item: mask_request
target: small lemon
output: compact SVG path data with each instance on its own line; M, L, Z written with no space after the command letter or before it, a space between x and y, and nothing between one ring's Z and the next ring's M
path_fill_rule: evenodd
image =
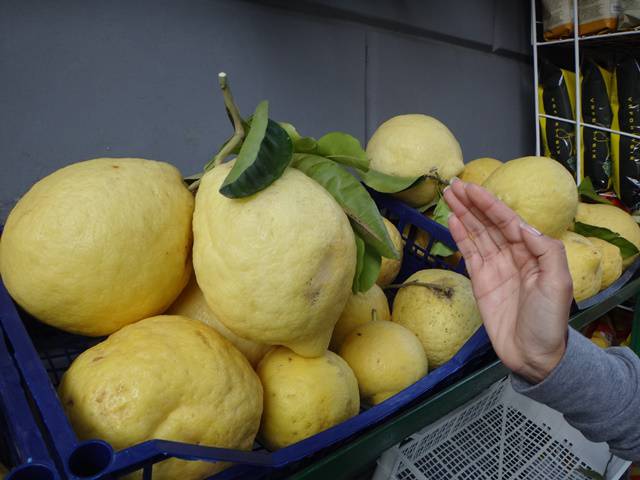
M449 270L429 269L416 272L404 282L409 283L415 281L431 285L431 287L419 286L408 286L400 289L394 301L392 313L392 321L400 324L412 331L420 340L425 350L430 368L436 368L451 359L482 323L480 314L472 291L470 279Z
M570 272L573 284L573 294L576 301L581 301L594 295L600 290L603 272L602 265L602 253L600 249L585 237L570 231L566 231L560 238L564 245Z
M264 412L260 432L260 438L269 449L275 450L295 443L327 429L357 414L360 406L357 380L353 372L345 361L333 352L327 351L321 356L314 358L305 358L284 347L279 347L270 351L259 364L257 371L264 389Z
M472 183L479 185L482 185L485 180L498 168L502 166L502 162L496 159L487 157L482 157L469 162L465 165L463 170L460 175L460 179L465 182Z
M340 356L347 362L354 372L358 381L359 388L362 399L373 404L378 404L409 386L428 373L428 361L421 342L414 333L397 323L381 321L372 321L363 325L359 326L348 335L339 351Z
M388 301L383 291L378 285L374 284L368 291L352 294L334 329L331 341L330 346L333 351L337 351L348 334L355 328L372 320L374 310L378 320L389 321L391 318Z
M177 296L189 279L192 238L191 225L194 199L184 184L179 171L168 163L132 158L101 158L76 163L61 169L39 181L22 197L8 217L0 245L0 271L5 286L16 302L38 319L57 328L82 335L99 336L109 334L128 324L165 310Z
M194 274L192 278L181 294L165 313L168 315L180 315L201 321L212 327L233 344L248 360L255 367L270 348L270 346L251 341L238 336L222 324L208 306L204 297L197 284Z
M558 238L571 224L576 214L578 203L577 189L572 176L558 161L545 157L528 156L520 158L507 162L494 171L482 185L506 204L528 223L546 235Z
M606 289L620 277L622 272L622 258L620 250L617 246L599 238L593 237L587 237L589 241L597 247L601 251L602 257L602 268L603 272L601 281L600 290Z
M393 259L382 257L380 271L376 283L383 287L392 283L398 274L401 268L403 251L403 241L401 236L394 224L387 219L383 217L384 223L390 238L396 250L400 255L399 259Z
M367 156L371 159L370 167L388 175L408 177L427 175L436 176L444 180L448 180L462 171L464 167L460 145L452 133L443 123L432 117L420 114L410 114L392 117L377 128L366 147ZM412 206L420 206L428 204L434 199L437 192L437 183L431 179L425 179L414 186L395 195Z
M212 328L199 321L179 316L156 316L129 325L77 357L64 375L59 388L60 400L75 431L81 439L101 438L118 450L152 439L161 439L243 450L251 449L260 423L263 401L262 388L258 377L244 356L228 341ZM153 477L159 480L201 480L225 468L225 464L169 459L154 466Z

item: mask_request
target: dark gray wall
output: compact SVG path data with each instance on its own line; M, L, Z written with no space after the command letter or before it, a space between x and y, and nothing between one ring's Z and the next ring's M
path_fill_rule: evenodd
M527 59L528 12L526 0L438 1L407 0L341 1L336 0L278 1L189 0L112 0L108 2L69 0L2 0L0 8L0 221L14 202L35 180L68 163L99 156L139 156L173 162L186 174L196 173L231 131L216 84L216 73L223 70L229 73L235 96L244 114L248 114L259 100L269 98L273 117L293 122L303 134L318 136L332 130L348 131L365 141L380 122L398 113L422 112L436 116L446 123L460 140L466 160L489 154L505 160L533 151L531 69Z

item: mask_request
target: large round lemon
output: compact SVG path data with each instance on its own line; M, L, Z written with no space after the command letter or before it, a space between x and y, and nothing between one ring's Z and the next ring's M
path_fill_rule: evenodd
M247 198L231 199L219 194L219 188L231 168L231 164L223 164L205 174L198 191L194 216L194 255L193 262L198 283L209 305L221 322L239 336L261 343L287 346L299 354L312 357L321 355L328 346L332 331L350 295L356 263L356 247L352 229L341 207L320 185L296 169L289 169L269 187Z
M396 250L400 255L399 259L393 259L382 257L381 262L380 271L376 283L381 286L385 286L391 284L398 274L401 268L403 252L403 241L401 236L394 224L387 219L383 217L383 221L384 223L390 238Z
M372 404L378 404L409 386L427 374L428 368L428 360L422 345L414 333L396 322L373 321L356 328L348 335L341 347L339 354L347 362L354 372L358 381L359 388L362 399Z
M235 334L219 321L207 304L203 294L197 284L195 277L193 275L188 284L176 300L165 313L169 315L180 315L201 321L212 327L233 344L248 360L255 367L270 348L270 346L242 338Z
M576 301L581 301L594 295L600 290L603 272L602 265L602 253L600 249L585 237L570 231L566 231L560 238L564 245L570 272L573 284L573 294Z
M357 380L353 372L345 361L330 350L316 358L305 358L284 347L279 347L269 352L260 363L257 370L264 389L264 412L260 432L260 438L269 449L274 450L290 445L327 429L357 414L360 406Z
M497 169L502 166L502 162L496 159L488 157L481 157L465 164L464 169L460 175L460 179L465 182L472 183L479 185L482 185L485 180Z
M59 388L60 399L76 432L81 439L100 438L108 442L117 450L154 438L228 448L250 450L260 423L263 401L262 388L259 379L244 356L212 328L198 321L179 316L156 316L138 322L122 329L80 355L65 374ZM154 480L199 480L223 469L227 465L171 459L153 466Z
M0 272L8 291L22 307L41 321L70 332L94 336L109 334L130 323L161 312L168 307L186 284L190 275L191 229L193 198L185 186L178 170L167 163L131 158L102 158L77 163L61 169L39 181L26 193L9 215L0 244Z
M436 368L451 359L482 323L481 318L472 290L470 280L464 276L448 270L431 269L418 271L407 279L405 283L415 281L427 284L434 287L410 286L400 289L394 301L391 321L401 324L413 332L420 340L425 350L430 368Z
M393 117L380 125L369 141L366 150L371 168L389 175L407 177L429 175L436 176L444 180L448 180L462 171L464 167L460 145L452 133L443 123L432 117L420 114L410 114ZM437 191L437 183L433 180L428 179L396 195L413 206L426 205L434 199Z
M620 277L622 272L622 258L620 250L617 246L599 238L593 237L588 237L588 240L599 249L602 255L602 278L600 288L602 290L608 287Z
M391 317L388 301L382 289L375 283L369 291L352 294L335 326L331 340L330 346L333 351L337 351L348 334L355 328L372 320L374 311L378 320L389 321Z
M558 162L549 158L530 156L509 161L493 172L486 180L483 185L516 212L528 223L543 233L553 237L559 237L571 224L577 211L578 197L576 185L570 173Z
M640 249L640 226L634 221L633 217L621 209L612 205L579 203L575 220L582 223L605 228L617 233ZM623 269L628 266L637 258L636 254L623 260Z

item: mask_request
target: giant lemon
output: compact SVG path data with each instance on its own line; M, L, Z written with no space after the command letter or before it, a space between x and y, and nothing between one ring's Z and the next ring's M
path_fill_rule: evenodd
M345 361L330 350L316 358L305 358L284 347L279 347L269 352L260 363L257 370L264 389L264 412L260 432L260 438L269 449L274 450L290 445L327 429L359 413L359 396L357 380L353 372Z
M599 238L593 237L588 237L588 240L599 249L602 255L602 278L600 288L602 290L608 287L620 277L622 272L622 258L620 250L617 246Z
M405 283L416 281L431 286L408 286L400 289L394 301L391 321L401 324L413 332L420 340L425 350L430 368L435 368L450 360L481 324L481 319L472 290L470 280L462 275L448 270L430 269L418 271L408 278Z
M397 323L381 321L373 321L356 328L348 335L341 347L339 354L347 362L354 372L357 378L360 392L363 399L373 404L378 404L414 383L428 373L428 361L423 347L420 341L413 332Z
M196 199L194 218L194 255L193 262L198 283L210 307L219 319L238 336L260 343L286 345L300 355L312 357L322 355L328 346L332 331L350 295L356 263L356 249L354 235L348 219L339 205L320 185L296 169L289 169L269 187L249 197L231 200L218 191L231 167L228 163L215 168L204 175Z
M65 374L59 388L60 399L75 431L81 439L101 438L118 450L155 438L212 446L250 450L259 427L263 402L262 388L259 379L244 356L212 328L198 321L179 316L156 316L138 322L122 329L80 355ZM226 467L221 464L170 459L154 466L153 477L160 480L200 480Z
M479 185L482 185L485 180L497 169L502 166L502 162L496 159L488 157L481 157L465 164L464 169L460 175L460 179L465 182L472 183Z
M581 301L594 295L600 290L603 272L602 265L602 260L603 256L601 250L589 240L583 236L567 230L560 238L564 245L570 272L573 284L573 295L576 301Z
M171 315L180 315L201 321L217 330L220 334L230 341L249 361L255 367L270 347L264 344L254 342L240 337L235 334L219 321L213 312L208 306L204 297L196 281L195 276L192 277L188 284L176 300L165 313Z
M381 257L381 262L380 271L376 283L381 286L385 286L391 284L398 274L401 268L403 252L403 241L401 236L395 225L386 218L382 218L390 238L396 250L400 255L399 259L393 259L385 257Z
M27 311L42 321L64 330L85 335L99 336L111 333L128 324L163 311L175 299L187 282L190 273L191 229L193 198L183 183L179 171L170 164L143 159L101 158L73 164L55 172L36 183L24 196L9 215L0 244L0 270L3 281L13 298Z
M621 209L612 205L579 203L575 221L595 226L606 228L618 234L633 244L640 250L640 227L631 216ZM633 255L623 260L623 267L625 268L631 264L638 255Z
M462 171L464 167L460 145L452 133L443 123L432 117L420 114L410 114L393 117L380 125L369 141L366 149L367 155L370 159L370 167L387 175L407 177L429 175L448 180ZM396 194L401 199L414 206L426 205L434 199L437 192L437 183L432 179L425 179L415 186Z
M337 351L348 334L355 328L372 320L374 310L378 320L384 320L389 321L391 317L388 301L382 289L376 283L366 292L355 293L351 295L334 329L331 340L330 346L333 351Z
M482 185L490 191L517 213L528 223L543 233L553 237L559 237L571 224L577 211L578 197L576 185L570 173L558 162L549 158L532 156L520 158L507 162L493 172Z

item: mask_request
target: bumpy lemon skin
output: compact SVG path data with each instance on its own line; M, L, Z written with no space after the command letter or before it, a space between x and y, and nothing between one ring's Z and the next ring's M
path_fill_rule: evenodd
M428 373L428 360L422 345L420 341L413 332L397 323L376 320L359 326L349 334L341 346L339 354L349 365L356 375L362 400L375 405L391 397L414 383Z
M622 264L623 262L620 250L617 246L599 238L593 237L587 237L590 242L599 249L602 255L602 278L600 288L600 290L606 289L620 277L622 272Z
M215 168L204 175L197 195L194 216L194 267L198 283L211 309L225 326L243 338L271 345L284 345L301 355L310 357L319 356L327 349L333 329L350 295L356 264L355 238L350 224L342 209L324 188L298 170L289 169L269 187L249 197L231 200L218 192L231 167L228 163Z
M576 185L571 175L558 161L545 157L528 156L516 159L507 162L493 172L483 183L483 187L487 189L506 204L528 223L544 234L556 238L560 237L573 222L578 206L578 197Z
M235 334L219 321L207 304L203 294L196 282L195 275L193 275L185 288L174 302L165 313L168 315L179 315L188 317L202 322L210 326L232 343L250 362L255 367L270 348L270 346L242 338Z
M394 301L392 312L392 321L398 323L412 331L420 340L425 350L430 368L436 368L450 360L481 325L481 317L472 290L470 280L462 275L448 270L429 269L419 271L410 276L405 282L419 281L447 288L449 293L420 286L411 286L400 289Z
M350 334L353 329L372 320L374 311L378 320L389 321L391 317L388 301L382 289L376 283L367 292L361 292L352 294L335 326L331 340L330 347L334 352L337 352L345 338Z
M460 145L452 133L443 123L432 117L420 114L408 114L394 117L384 122L374 133L368 143L366 148L367 156L371 159L370 167L388 175L408 177L426 175L437 175L442 179L447 180L460 173L464 167ZM397 194L398 198L413 206L420 206L428 204L434 199L438 189L435 180L426 179L414 186Z
M394 224L387 219L383 217L383 221L384 223L390 238L396 250L400 255L399 259L391 259L386 257L382 257L380 271L376 283L382 287L389 285L395 280L401 268L403 255L403 241L401 236Z
M179 171L168 163L132 158L100 158L72 164L53 173L39 181L22 197L8 217L0 244L0 270L4 284L16 302L41 321L57 328L82 335L99 336L109 334L130 323L164 311L186 285L190 274L190 258L192 241L191 224L194 200L184 184Z
M360 406L357 380L353 372L345 361L332 351L326 351L322 356L315 358L305 358L284 347L277 347L270 351L259 364L257 371L264 389L264 412L259 437L267 448L275 450L291 445L344 421L358 414Z
M575 301L581 301L594 295L600 290L603 275L602 262L603 255L601 250L589 240L583 236L567 230L560 238L564 245L570 272L573 284L573 293Z
M99 438L108 442L117 450L154 438L221 447L250 450L259 427L263 403L263 392L259 379L244 356L228 341L212 328L199 321L179 316L155 316L130 325L79 355L65 374L59 387L60 400L75 431L81 439ZM199 480L228 467L224 464L170 459L155 465L153 470L154 480Z
M502 162L496 159L488 157L481 157L467 163L459 176L462 181L469 183L473 183L481 186L485 180L498 168L502 166Z

